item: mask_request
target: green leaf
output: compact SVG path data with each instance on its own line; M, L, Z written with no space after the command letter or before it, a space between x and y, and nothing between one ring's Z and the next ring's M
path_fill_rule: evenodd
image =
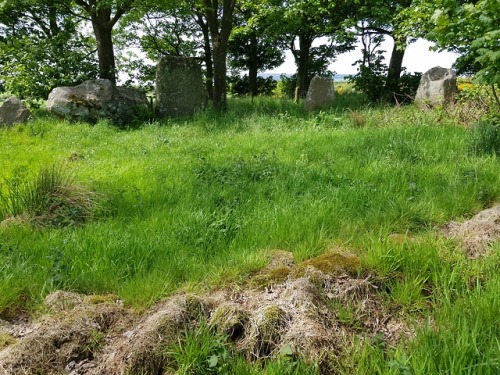
M280 351L280 354L283 356L289 356L287 357L293 356L293 351L290 345L284 345Z
M209 368L213 368L217 367L219 359L217 355L211 355L213 356L209 357L208 362Z

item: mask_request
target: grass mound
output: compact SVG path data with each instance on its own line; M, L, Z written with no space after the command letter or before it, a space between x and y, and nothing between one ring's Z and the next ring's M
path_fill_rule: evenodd
M24 222L39 226L47 226L62 227L81 224L90 219L93 215L99 203L99 195L91 190L76 183L74 177L68 170L56 165L44 168L39 171L35 179L21 182L16 179L7 182L6 195L0 195L0 217L4 218L4 224Z
M314 281L307 276L275 283L270 290L256 290L252 288L222 289L199 296L189 295L175 296L139 314L125 308L115 296L85 296L71 292L57 291L46 297L45 305L50 314L30 323L18 322L0 330L0 337L4 338L0 354L0 363L9 371L58 373L64 369L86 374L159 373L171 371L178 373L207 373L242 366L252 373L263 363L274 362L279 363L285 355L289 360L277 366L283 371L283 367L300 368L307 362L311 365L323 362L330 355L336 356L349 349L357 339L367 340L379 334L381 342L393 345L412 333L405 322L391 315L374 285L367 279L354 278L336 268L327 272L314 266L322 267L324 256L307 261L309 272L314 274ZM290 363L291 358L305 358L299 362Z

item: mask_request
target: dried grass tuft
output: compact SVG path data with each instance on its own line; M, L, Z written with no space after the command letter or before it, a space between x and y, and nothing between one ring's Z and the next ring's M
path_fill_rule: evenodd
M270 305L256 311L257 312L251 317L250 326L245 339L249 348L249 354L252 359L262 359L271 357L274 354L276 354L276 349L280 347L281 339L289 323L290 317L282 308L276 305Z
M452 222L446 225L442 230L443 233L447 238L456 239L460 242L466 256L471 259L476 259L485 256L488 252L492 244L500 239L500 204L493 207L482 211L469 220L462 223Z
M242 338L245 334L245 327L249 320L249 314L244 310L235 304L221 304L214 312L209 322L209 326L213 327L217 333L227 336L232 341L236 341Z

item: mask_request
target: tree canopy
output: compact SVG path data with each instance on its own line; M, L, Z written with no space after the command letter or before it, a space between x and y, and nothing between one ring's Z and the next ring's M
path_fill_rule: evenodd
M4 89L20 97L29 99L41 97L46 97L52 88L59 85L72 85L97 76L94 48L91 38L79 30L82 23L80 19L70 12L54 3L40 0L14 0L0 3L0 79L3 83Z
M257 72L279 66L287 49L293 54L296 65L297 98L304 96L313 74L330 74L328 67L338 54L353 48L357 39L364 42L361 74L377 78L369 84L383 86L379 93L396 91L401 76L404 51L407 43L418 36L436 42L436 48L452 50L461 55L457 63L458 72L475 74L478 79L489 84L500 84L500 2L496 0L400 0L396 1L340 0L157 0L150 1L132 0L0 0L0 79L4 89L23 98L43 98L57 85L73 85L94 77L108 78L114 83L119 77L119 68L127 70L141 68L140 60L130 65L123 62L124 51L132 47L154 62L163 55L180 55L196 57L203 63L209 96L214 102L214 107L223 110L226 105L226 77L228 68L248 72L249 93L256 95ZM385 36L395 39L395 47L388 65L384 64L376 48ZM143 64L143 77L151 78L152 65Z
M458 1L442 0L433 1L424 0L415 0L412 5L405 14L406 20L406 26L405 31L407 35L416 34L435 42L438 50L450 50L461 54L456 64L460 72L475 74L477 79L490 84L500 84L500 2L495 0Z

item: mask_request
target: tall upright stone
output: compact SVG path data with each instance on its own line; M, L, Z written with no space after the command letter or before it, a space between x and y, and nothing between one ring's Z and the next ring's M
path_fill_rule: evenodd
M335 98L334 89L334 84L332 79L328 77L324 77L316 75L312 79L309 86L306 98L304 103L304 107L306 111L310 111L322 108L332 103Z
M157 67L156 84L157 112L160 117L172 117L186 115L190 115L206 107L207 103L207 95L200 66L198 61L192 58L179 57L175 56L166 56L161 59Z
M19 123L23 123L27 122L31 114L30 112L18 98L14 97L9 97L2 105L0 108L0 126L5 125L13 125Z
M438 66L430 69L422 75L416 95L415 102L419 107L425 108L441 106L445 106L451 102L457 90L456 78L456 74L453 70L444 68Z

